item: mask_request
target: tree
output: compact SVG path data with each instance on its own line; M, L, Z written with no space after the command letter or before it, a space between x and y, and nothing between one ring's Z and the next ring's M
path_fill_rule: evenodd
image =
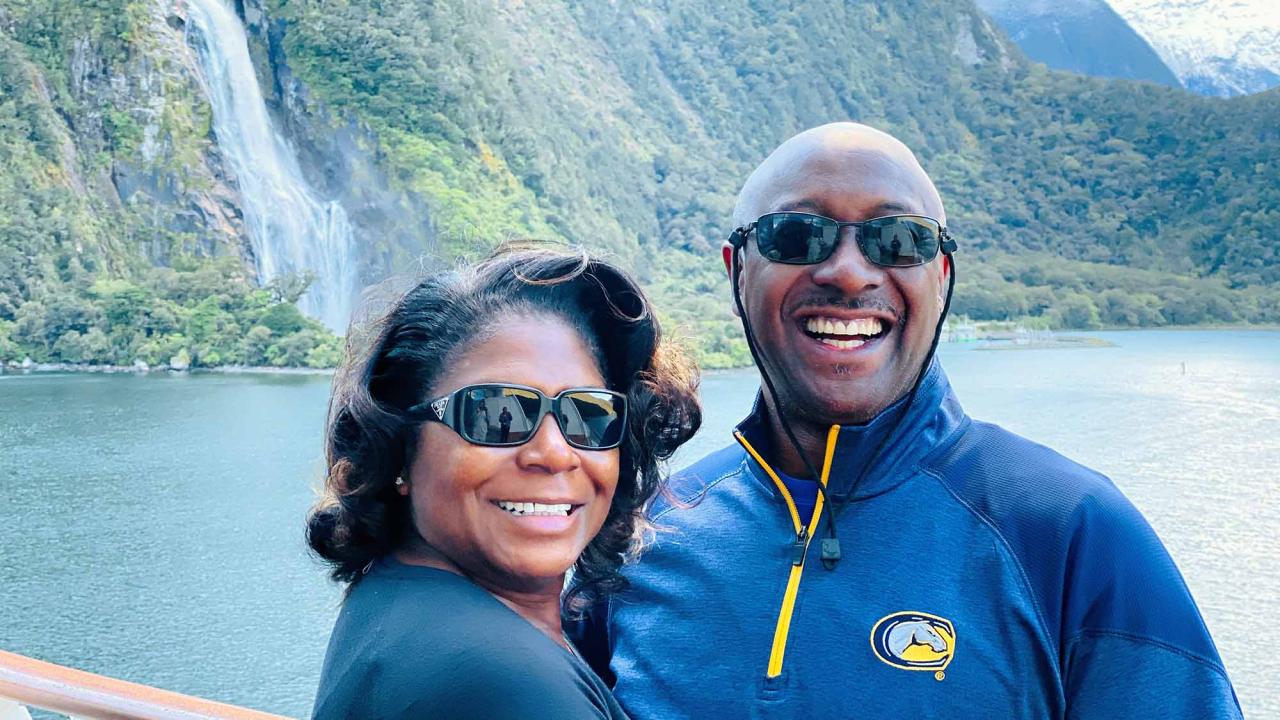
M1100 326L1100 320L1097 308L1091 298L1081 293L1071 292L1061 297L1052 312L1056 318L1058 327L1074 329L1093 329Z

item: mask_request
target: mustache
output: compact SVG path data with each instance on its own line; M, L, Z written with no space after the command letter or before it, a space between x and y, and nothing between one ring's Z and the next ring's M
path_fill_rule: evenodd
M893 316L896 324L902 324L905 318L905 313L884 298L875 296L864 296L846 297L838 295L811 295L799 299L790 310L792 314L807 309L827 309L834 308L848 310L872 310L886 313Z

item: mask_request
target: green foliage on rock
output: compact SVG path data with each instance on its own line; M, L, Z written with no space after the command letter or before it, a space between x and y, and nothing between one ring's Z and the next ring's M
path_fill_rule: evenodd
M627 3L477 0L246 0L238 5L265 10L272 52L256 47L255 58L288 63L300 97L321 115L305 132L356 127L386 178L427 203L439 255L475 255L511 235L555 236L609 252L640 275L673 333L689 338L708 367L748 363L717 249L730 228L734 194L750 169L786 136L826 121L853 119L891 131L916 150L947 201L948 223L962 244L956 310L978 319L1023 318L1060 327L1280 321L1280 124L1280 90L1228 100L1199 97L1176 89L1054 72L1029 62L967 1L899 0L762 3L751 0L637 0ZM163 196L171 187L184 194L215 181L201 172L210 141L208 109L172 71L151 84L164 89L158 121L142 101L119 108L104 102L104 78L131 78L141 66L161 65L154 4L137 0L0 0L0 240L0 355L18 348L45 356L183 358L193 363L324 364L338 358L337 343L291 308L288 289L252 288L240 263L207 258L240 254L172 221L191 206ZM155 178L158 192L113 195L120 178ZM370 256L385 252L382 238L363 238ZM152 137L157 156L142 152Z
M167 365L178 369L239 365L324 368L334 367L341 358L342 344L324 326L299 314L291 299L273 293L274 285L265 289L254 288L236 259L201 263L188 262L186 269L157 268L144 272L137 281L100 280L86 286L64 285L18 307L15 322L0 320L0 362L30 358L34 361L105 365L131 365L140 360L152 366Z
M1273 298L1280 295L1280 167L1272 160L1280 150L1280 91L1222 102L1155 85L1081 77L1030 63L968 3L819 0L789 5L746 0L606 3L503 3L498 0L386 3L369 0L270 0L271 11L287 24L282 43L289 63L328 108L373 127L395 177L419 185L446 237L502 227L482 218L505 217L514 231L538 231L543 220L558 236L614 252L640 273L672 324L695 341L704 363L716 366L747 362L716 250L730 228L733 197L746 174L776 144L799 129L850 118L889 130L915 149L948 203L948 222L962 243L963 271L957 301L979 317L1044 317L1063 327L1238 321L1278 322ZM1058 276L1043 282L977 282L1027 254ZM1141 283L1126 279L1138 267Z

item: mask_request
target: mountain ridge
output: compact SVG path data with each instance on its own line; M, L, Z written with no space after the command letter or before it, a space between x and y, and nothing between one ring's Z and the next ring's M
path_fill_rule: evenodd
M1181 82L1146 40L1136 31L1104 0L1078 0L1066 3L1041 0L1022 2L1015 0L977 0L978 7L994 18L1030 59L1054 68L1091 76L1148 81L1171 87L1181 87Z
M917 0L850 5L832 0L788 8L745 2L507 3L485 0L387 4L367 0L240 0L269 106L317 185L339 199L360 227L366 279L402 271L425 253L445 264L514 235L560 237L610 252L639 273L673 326L694 339L708 365L741 364L747 357L725 297L718 252L738 183L774 145L798 130L832 120L854 119L885 128L915 148L942 191L965 256L956 309L978 318L1027 317L1052 325L1262 321L1280 317L1280 261L1274 250L1277 198L1275 115L1280 92L1218 102L1164 87L1054 73L1029 62L972 4ZM178 72L167 96L138 92L114 108L79 90L68 67L81 46L110 77L136 64L164 64L157 19L174 34L185 21L173 0L48 0L35 6L0 0L0 26L9 57L49 79L50 97L17 104L0 96L0 112L39 117L73 144L73 158L60 158L55 141L36 146L0 121L0 159L25 169L50 162L65 176L140 166L146 178L122 203L118 186L77 197L71 181L52 179L59 217L74 219L66 233L44 234L37 227L50 210L31 209L37 189L0 185L0 249L41 259L25 266L35 282L0 284L0 319L14 344L31 349L33 322L17 317L22 305L58 296L107 278L142 277L148 264L202 263L209 257L244 258L242 236L222 236L169 219L191 217L189 199L227 184L202 98ZM256 326L253 312L229 300L223 342ZM144 342L121 337L109 350L126 364ZM180 105L196 121L167 125L152 116ZM148 167L136 148L146 138L168 149ZM1106 270L1109 265L1152 269L1130 284ZM166 343L189 342L193 332L185 315ZM1115 292L1139 297L1143 312L1128 310ZM1020 255L1034 270L1015 271L1005 260ZM39 340L49 358L59 337L45 333ZM218 202L234 220L235 194ZM849 36L880 38L879 43L849 43Z

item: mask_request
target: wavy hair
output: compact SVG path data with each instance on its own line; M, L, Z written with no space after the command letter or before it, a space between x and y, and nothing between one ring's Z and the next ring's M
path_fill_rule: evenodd
M571 613L626 585L618 569L637 549L646 507L664 485L662 462L695 433L701 422L696 370L677 349L663 342L659 322L642 290L627 272L584 251L547 243L520 242L504 244L478 264L427 278L403 295L368 329L365 347L349 336L346 361L335 378L329 410L326 443L327 469L322 496L307 517L307 540L311 548L331 566L331 577L352 586L371 562L397 549L413 532L409 500L395 491L394 480L410 466L416 453L419 423L407 416L406 409L423 401L464 346L489 337L502 317L544 315L559 318L579 333L595 357L609 388L627 395L629 409L626 436L620 448L619 478L613 501L603 526L575 563L563 606Z

